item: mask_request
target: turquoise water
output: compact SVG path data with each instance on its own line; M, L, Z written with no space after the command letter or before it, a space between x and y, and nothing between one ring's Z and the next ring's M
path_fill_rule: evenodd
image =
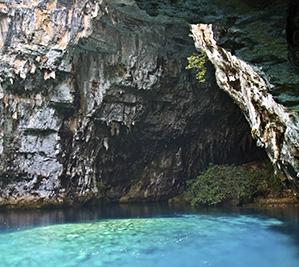
M204 266L212 267L299 267L298 244L288 231L283 231L286 222L270 216L263 216L252 214L208 214L196 213L180 214L168 212L167 214L148 216L120 218L96 218L74 219L71 223L57 215L53 221L40 222L36 225L26 216L17 219L19 225L15 225L12 221L15 215L6 220L6 215L0 216L0 221L5 225L0 232L0 266L19 267L94 267L98 266L119 267L196 267ZM34 220L36 222L37 218L45 218L36 216ZM56 225L54 221L58 222L65 221ZM23 220L25 224L19 224Z

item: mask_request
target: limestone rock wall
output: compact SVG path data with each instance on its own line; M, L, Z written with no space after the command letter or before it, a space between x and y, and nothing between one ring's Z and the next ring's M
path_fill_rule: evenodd
M297 35L298 31L298 1L254 1L250 2L243 0L237 6L236 1L218 1L219 15L224 10L226 15L222 15L222 22L216 16L212 18L203 17L199 20L200 24L193 24L191 28L197 48L206 53L216 69L216 75L218 86L226 91L238 105L250 124L252 135L257 141L259 145L265 148L270 159L278 168L283 170L292 184L298 187L299 159L299 126L298 122L299 80L299 72L296 66L298 45Z
M236 163L259 159L265 155L256 147L250 135L250 128L236 105L217 86L213 68L209 63L205 84L198 84L193 74L185 69L187 62L186 58L195 52L193 41L189 36L190 30L189 25L185 19L167 14L151 16L133 1L95 1L89 0L67 1L25 1L0 1L0 82L0 205L33 206L64 204L78 204L97 199L104 199L112 201L153 201L166 199L179 193L188 178L193 177L210 163Z
M243 113L246 117L251 127L252 136L256 139L259 145L265 148L270 159L278 168L283 170L290 180L296 185L298 184L299 164L298 158L299 152L299 127L297 118L282 105L276 102L270 92L269 87L270 85L263 79L263 75L257 70L221 47L217 45L214 34L212 25L202 24L192 26L192 30L196 46L204 51L216 68L216 74L218 85L230 95L239 106Z

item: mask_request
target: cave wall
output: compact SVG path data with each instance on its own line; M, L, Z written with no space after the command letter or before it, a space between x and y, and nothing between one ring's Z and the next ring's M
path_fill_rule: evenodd
M298 67L299 63L298 59L299 41L299 5L298 1L294 0L290 0L288 6L287 18L286 31L286 36L288 44L288 51L289 49L288 57L291 62Z
M168 199L181 191L187 179L194 177L210 163L240 163L264 158L264 152L257 148L250 134L250 129L242 113L229 97L217 87L213 65L207 63L207 72L204 83L200 84L194 79L194 74L185 69L188 56L196 52L190 34L189 24L181 17L162 14L158 16L148 14L132 1L81 1L72 2L66 1L12 1L0 3L1 58L0 69L1 86L0 93L0 206L36 206L66 204L75 205L97 199L104 199L112 201L155 201Z
M298 104L299 98L298 87L299 83L298 69L296 65L296 55L298 48L296 37L297 33L297 23L298 3L281 1L264 1L268 9L261 10L257 7L245 4L234 11L234 19L220 25L219 22L194 24L192 28L193 35L197 48L204 51L215 67L217 83L239 106L250 125L252 134L260 146L265 148L269 158L278 169L282 170L293 186L298 187L299 159L298 161L299 149Z
M298 107L299 103L298 42L298 0L285 1L281 0L263 1L232 0L190 1L146 1L138 0L139 6L153 16L163 15L185 18L190 22L196 47L207 55L216 69L216 77L218 85L234 100L242 111L251 127L252 135L257 141L260 146L265 148L268 156L276 168L283 170L291 183L298 188L299 164L298 158L299 152L299 146Z

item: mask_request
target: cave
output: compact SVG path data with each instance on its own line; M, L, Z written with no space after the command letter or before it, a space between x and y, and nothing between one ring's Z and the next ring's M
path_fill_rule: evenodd
M287 14L287 3L278 0L264 7L264 2L241 1L238 6L232 1L139 1L133 2L71 2L61 1L50 3L45 1L19 7L16 12L7 17L7 12L16 8L7 4L0 11L8 27L2 27L2 36L9 36L0 68L2 80L0 110L0 151L1 199L3 205L80 205L93 200L98 201L105 199L112 202L157 201L166 200L182 192L188 180L192 179L212 164L238 164L264 160L267 156L274 166L284 172L290 181L296 180L297 164L297 130L291 112L296 112L298 101L296 94L297 72L290 65L287 58L288 47L284 32ZM188 69L188 58L198 54L203 47L208 58L202 65L204 76L201 83L196 78L196 72ZM295 47L293 35L295 20L288 17L287 30L289 46ZM194 37L198 28L214 38L198 40ZM39 30L31 27L35 22ZM189 37L191 29L194 38ZM39 19L30 21L29 17Z
M0 6L0 266L32 267L36 266L53 267L79 266L84 267L183 267L253 267L299 267L299 197L299 77L298 72L299 30L298 1L272 0L45 0L1 0Z

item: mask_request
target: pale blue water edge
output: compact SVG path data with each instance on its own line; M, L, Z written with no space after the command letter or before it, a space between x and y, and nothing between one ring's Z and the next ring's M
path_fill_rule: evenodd
M153 208L150 212L125 212L118 216L114 214L109 215L98 213L95 217L92 210L88 213L79 210L67 215L65 211L60 211L53 215L53 211L29 214L25 212L0 213L0 266L15 267L94 267L98 266L109 267L238 267L299 267L298 226L298 220L261 213L227 212L179 212L170 210L156 212Z

